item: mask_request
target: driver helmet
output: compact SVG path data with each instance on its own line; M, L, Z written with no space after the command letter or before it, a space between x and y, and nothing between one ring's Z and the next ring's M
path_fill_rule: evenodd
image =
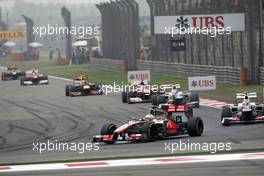
M34 69L32 70L32 74L37 74L38 72L38 70Z
M174 97L177 93L178 92L176 87L175 84L172 88L172 91L171 92Z
M244 105L249 105L250 101L248 98L245 98L242 103Z
M144 119L147 120L151 120L155 118L154 115L150 114L146 115Z
M86 82L86 76L85 75L81 75L77 77L76 77L74 81L79 84L85 84Z

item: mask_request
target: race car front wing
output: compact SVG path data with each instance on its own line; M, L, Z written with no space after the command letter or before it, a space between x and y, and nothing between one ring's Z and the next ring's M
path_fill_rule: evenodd
M238 116L234 116L232 117L224 117L221 122L223 124L221 125L227 126L233 124L242 124L257 123L264 123L264 116L258 116L255 118L251 120L243 120L239 117Z

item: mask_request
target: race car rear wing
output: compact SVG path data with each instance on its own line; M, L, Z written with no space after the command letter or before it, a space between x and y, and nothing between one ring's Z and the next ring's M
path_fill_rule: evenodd
M7 71L14 70L19 70L17 68L13 67L9 67L8 66Z
M243 99L247 96L249 98L257 98L257 93L256 92L253 92L249 93L237 93L236 95L236 99Z
M131 84L132 86L139 85L143 82L145 86L146 85L148 84L148 80L142 80L144 81L135 80L137 81L132 81Z
M36 73L37 75L38 71L39 70L35 70L31 69L33 70L28 70L24 73L29 74L31 74Z

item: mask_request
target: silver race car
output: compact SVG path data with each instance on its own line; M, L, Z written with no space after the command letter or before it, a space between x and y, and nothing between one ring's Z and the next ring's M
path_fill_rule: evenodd
M264 122L264 104L259 104L250 101L250 98L257 98L257 95L254 91L253 93L237 93L236 96L236 102L242 98L242 102L227 106L223 106L222 109L221 122L223 126L228 126L232 124L238 124L245 123L243 124L253 123Z

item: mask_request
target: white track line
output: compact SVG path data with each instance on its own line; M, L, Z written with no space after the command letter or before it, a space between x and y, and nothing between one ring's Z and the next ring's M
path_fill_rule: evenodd
M47 76L50 78L57 79L65 81L68 81L72 82L74 80L71 79L60 77L49 75Z
M174 164L205 162L222 162L226 161L247 160L251 160L264 159L264 152L260 152L258 153L250 153L228 154L203 155L191 156L187 156L165 157L147 158L141 159L130 159L116 160L94 161L80 162L64 163L42 164L21 165L5 166L0 166L0 172L16 172L29 171L58 170L73 169L94 168L111 167L134 166L151 165Z

